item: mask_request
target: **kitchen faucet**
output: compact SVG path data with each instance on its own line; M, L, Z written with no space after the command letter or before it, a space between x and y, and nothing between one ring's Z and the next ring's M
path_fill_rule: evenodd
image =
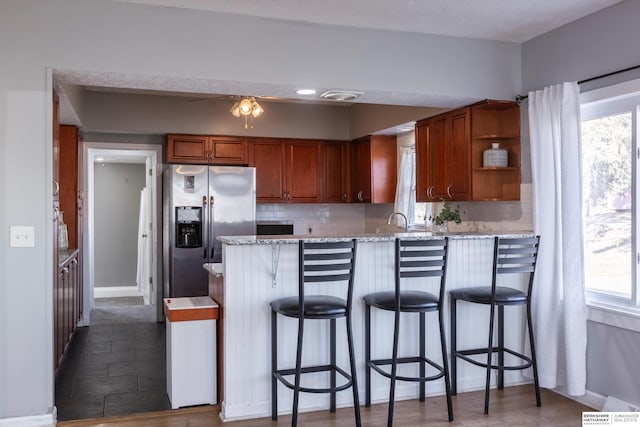
M406 215L401 212L392 212L388 217L388 219L387 224L390 225L391 223L392 218L396 215L400 215L403 219L404 217L404 231L407 232L408 228L408 221Z

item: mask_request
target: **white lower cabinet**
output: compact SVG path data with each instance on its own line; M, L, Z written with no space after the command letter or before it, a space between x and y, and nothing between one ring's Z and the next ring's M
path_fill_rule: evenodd
M184 297L182 298L168 298L164 300L164 309L167 320L166 330L167 393L173 409L188 406L217 403L216 376L216 322L218 310L217 304L208 297Z

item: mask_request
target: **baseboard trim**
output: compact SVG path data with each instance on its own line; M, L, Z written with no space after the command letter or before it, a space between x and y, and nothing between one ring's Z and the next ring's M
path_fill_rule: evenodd
M46 415L31 416L10 418L0 419L0 427L53 427L56 425L55 416L52 414L44 414Z
M101 298L128 297L142 296L137 290L137 286L115 286L111 287L94 287L94 299Z
M606 397L600 394L586 390L585 394L581 396L573 396L568 394L565 386L559 386L555 388L550 390L567 398L573 400L598 411L601 411L603 407L606 400Z

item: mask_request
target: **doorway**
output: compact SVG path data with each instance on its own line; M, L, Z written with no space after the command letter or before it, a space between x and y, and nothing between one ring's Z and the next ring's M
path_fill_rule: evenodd
M162 301L162 273L161 262L162 248L161 227L161 169L162 147L150 144L93 143L84 142L84 165L83 190L86 195L86 206L83 227L83 253L84 259L83 278L85 311L80 326L92 325L91 314L96 298L115 298L142 297L143 305L154 307L156 321L163 322ZM111 226L120 228L120 234L129 241L125 252L118 245L118 239L111 230ZM136 262L133 267L133 256ZM102 242L97 239L102 236ZM124 272L123 264L127 267Z
M55 398L59 421L94 418L170 409L166 390L165 329L162 312L161 227L161 167L162 147L153 145L85 142L83 146L81 161L83 174L80 192L84 210L82 218L84 312L75 335L56 374Z

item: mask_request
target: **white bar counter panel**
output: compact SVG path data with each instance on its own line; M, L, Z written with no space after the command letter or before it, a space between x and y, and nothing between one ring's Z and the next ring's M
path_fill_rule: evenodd
M224 391L221 418L227 421L270 416L271 363L270 358L270 301L281 297L298 295L298 239L321 241L339 241L354 238L358 240L352 316L360 400L364 401L364 294L394 289L394 238L399 237L422 239L439 238L428 233L399 233L333 237L303 236L254 236L222 237L225 306L224 339ZM447 289L476 285L490 285L494 236L513 237L533 236L531 232L502 234L448 234L450 240L446 281ZM458 304L458 345L460 349L487 346L489 306ZM305 322L303 365L328 363L329 334L328 321L310 320ZM391 357L393 326L393 314L372 309L372 358ZM278 348L279 368L294 368L298 320L280 317L278 323ZM524 349L525 313L523 309L507 307L505 311L505 345ZM418 327L417 314L412 313L401 316L400 356L418 353ZM463 361L458 361L458 392L483 389L486 371ZM437 314L427 314L427 357L440 362ZM300 393L299 411L329 410L329 395ZM389 393L389 380L372 371L372 403L387 402ZM338 365L349 371L344 319L337 322ZM281 414L291 413L293 392L278 382L278 406ZM418 384L397 382L396 400L418 398ZM530 382L520 371L505 371L505 386ZM502 276L498 284L526 290L524 277ZM328 384L328 373L302 375L303 384ZM427 396L444 394L444 379L426 383ZM337 394L337 406L353 406L352 393L348 390ZM447 346L449 350L449 298L443 304ZM326 290L328 294L342 295L340 286ZM437 282L430 284L430 291L437 294ZM411 365L398 373L418 368Z

